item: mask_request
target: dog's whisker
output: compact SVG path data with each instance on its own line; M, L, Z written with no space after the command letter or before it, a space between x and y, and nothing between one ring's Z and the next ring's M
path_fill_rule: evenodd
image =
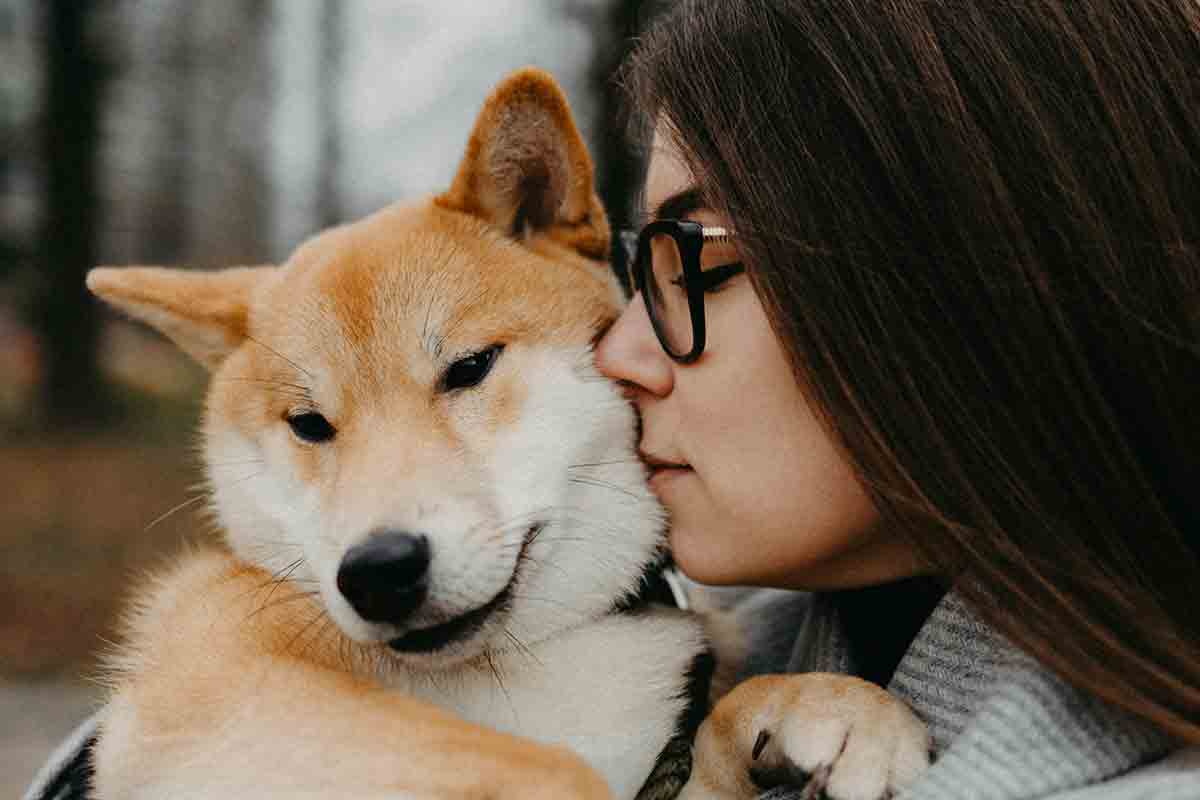
M286 581L290 583L296 583L289 578L307 560L301 556L278 569L265 580L240 595L242 597L254 592L270 587L270 590L263 602L268 603L276 590Z
M301 543L293 540L281 539L272 539L256 537L255 542L259 544L263 544L281 547L303 548Z
M269 586L276 586L283 580L279 577L285 573L284 578L288 576L306 560L302 555L301 557L290 562L279 568L265 580L238 596L243 597L251 593L265 588Z
M240 478L235 479L226 484L224 482L221 487L207 485L205 491L206 496L211 495L219 488L238 486L255 478L260 477L266 474L268 470L264 469Z
M148 532L173 515L187 508L203 502L211 495L205 492L180 503L158 517L151 522L144 528L143 533Z
M555 521L568 523L581 526L590 531L602 536L626 536L634 532L634 529L626 525L617 524L610 519L589 513L588 509L575 506L568 506L564 505L557 508Z
M534 542L556 543L560 542L575 543L583 543L596 541L596 537L560 535L539 536L530 540L530 545ZM500 550L514 550L519 549L525 544L522 542L515 542L506 544L501 546Z
M518 530L544 517L551 507L545 507L525 512L495 526L495 530L502 534ZM479 522L467 530L468 535L472 535L478 531L487 529L488 522Z
M298 657L304 657L312 648L315 642L319 641L328 619L327 615L323 613L314 620L309 622L297 635L288 646L289 651L294 643L297 648L292 652Z
M268 580L257 588L262 588L273 583L276 584L280 581L289 577L293 571L305 562L305 558L301 556L288 564L275 571Z
M313 591L301 591L284 597L278 598L269 603L264 603L260 605L244 617L243 622L248 622L265 611L292 603L302 601L310 601L314 598L319 598L319 592Z
M567 465L567 469L575 469L596 468L608 466L614 466L636 464L641 464L640 460L633 458L628 459L617 459L615 460Z
M301 557L274 574L268 583L273 584L264 601L264 604L269 602L274 594L282 583L288 580L292 573L304 563L305 559ZM258 588L263 588L269 584L264 584Z
M593 515L586 515L586 510L577 506L559 505L557 506L546 506L517 516L497 528L499 533L504 534L521 528L531 520L542 518L546 522L534 535L533 540L541 539L548 530L563 522L586 526L591 530L615 536L628 535L632 530L626 526L616 525L609 520ZM481 523L468 530L469 535L476 532L485 525ZM521 543L513 545L519 547ZM617 488L610 486L606 488Z
M429 672L424 677L428 682L438 693L443 694L446 692L446 687L440 682L440 674L436 672Z
M310 395L311 391L309 387L299 384L276 379L247 377L235 377L220 378L218 382L227 383L237 382L250 383L277 388L283 388L295 390L298 394Z
M484 651L483 658L493 676L498 687L505 696L508 703L515 716L516 712L511 695L506 687L502 673L495 661L494 654L490 648Z
M510 596L516 600L536 602L555 606L563 609L570 610L574 607L572 604L564 601L545 597L523 594L514 592Z
M523 560L536 565L540 568L548 567L553 568L563 575L567 574L563 566L555 562L537 558L527 552L522 556Z
M543 535L549 526L548 524L544 524L539 526L528 539L526 543L527 547L531 548L535 542L542 538Z
M544 664L530 648L507 628L503 628L503 633L513 644L517 649L531 660L540 666L544 666Z
M640 502L644 499L642 496L635 493L626 488L610 482L604 481L594 478L576 477L568 478L569 483L607 489L617 492Z
M265 459L258 458L256 459L249 459L236 461L220 462L214 462L206 464L208 468L226 468L240 466L263 464Z
M290 399L300 401L312 402L312 397L310 393L295 390L286 388L274 388L269 390L266 394L270 394L285 399Z
M315 377L293 360L289 358L277 350L251 335L246 335L246 339L262 347L287 363L311 379Z
M318 607L317 613L284 645L283 652L289 652L298 639L310 631L312 627L324 618L328 618L324 608Z
M307 646L310 650L316 646L326 635L332 627L336 628L331 617L326 613L322 622L319 628L310 638Z
M625 529L616 527L603 520L598 520L581 517L560 517L557 525L548 525L543 533L535 540L543 543L608 541L618 539L629 532Z

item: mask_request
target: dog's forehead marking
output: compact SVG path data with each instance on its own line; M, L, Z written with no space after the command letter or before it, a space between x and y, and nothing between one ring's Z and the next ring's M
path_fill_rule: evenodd
M350 346L382 358L403 360L416 370L418 361L443 363L460 355L457 350L517 338L587 338L618 313L621 300L601 267L543 242L540 247L523 247L474 218L426 205L392 207L353 225L341 227L311 242L297 253L295 267L300 277L311 273L311 289L325 315L337 320L339 336Z
M326 231L298 248L257 306L254 323L262 341L274 348L257 359L256 377L292 382L310 389L312 405L336 421L362 418L359 412L365 406L397 408L396 403L413 403L413 412L439 414L430 402L439 377L452 362L495 344L586 348L605 324L616 318L622 302L615 280L600 266L545 236L520 244L473 217L427 204L393 206L354 224ZM520 392L513 390L503 405L511 417L520 405ZM275 415L288 410L272 407Z

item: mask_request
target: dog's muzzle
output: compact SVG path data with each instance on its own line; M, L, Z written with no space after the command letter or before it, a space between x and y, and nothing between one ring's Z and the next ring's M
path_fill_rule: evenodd
M428 628L412 630L388 643L394 651L406 653L433 653L454 642L463 640L475 634L491 616L509 605L530 545L542 530L542 523L536 523L527 530L523 539L513 572L505 586L488 602L445 623Z
M337 573L337 587L359 616L371 623L401 625L425 600L428 593L428 574L431 557L431 550L427 537L402 531L382 530L371 534L365 543L352 547L343 557Z

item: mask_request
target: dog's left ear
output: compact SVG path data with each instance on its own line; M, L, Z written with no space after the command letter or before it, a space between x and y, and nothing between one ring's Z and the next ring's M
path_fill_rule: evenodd
M88 289L107 302L159 330L209 370L214 370L249 337L250 303L256 290L278 272L278 267L258 266L209 271L143 267L100 267L89 271L86 280Z
M593 165L562 90L550 75L536 68L525 68L510 75L494 90L485 103L469 139L466 152L450 189L435 199L439 206L478 216L520 240L535 234L544 234L592 259L606 259L610 248L610 230L604 210L594 190Z

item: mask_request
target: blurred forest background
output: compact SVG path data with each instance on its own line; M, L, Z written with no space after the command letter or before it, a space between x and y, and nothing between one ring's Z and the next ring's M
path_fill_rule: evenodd
M84 290L83 275L92 265L145 263L210 267L278 261L316 229L448 185L481 100L503 73L527 63L547 68L562 81L597 160L601 190L618 227L624 225L640 162L610 125L617 115L611 73L649 9L633 0L57 0L0 0L0 483L6 496L0 504L0 796L18 796L53 746L92 709L100 690L88 679L133 576L206 535L193 445L205 375L157 336L102 309Z

